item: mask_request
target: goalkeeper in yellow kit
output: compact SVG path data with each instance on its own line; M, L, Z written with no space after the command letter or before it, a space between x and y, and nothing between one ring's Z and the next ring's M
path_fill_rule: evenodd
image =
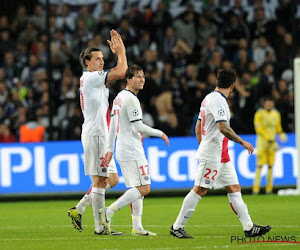
M253 194L258 194L260 190L261 170L264 164L268 164L268 170L266 184L266 193L272 193L273 187L273 177L272 168L274 164L275 158L275 154L278 149L278 145L275 139L277 134L279 134L279 139L284 143L287 139L287 135L283 132L281 124L281 116L279 112L274 108L274 101L272 97L268 97L264 99L263 109L259 109L254 116L254 123L255 129L257 136L256 146L257 150L257 162L256 175L254 180L253 189Z

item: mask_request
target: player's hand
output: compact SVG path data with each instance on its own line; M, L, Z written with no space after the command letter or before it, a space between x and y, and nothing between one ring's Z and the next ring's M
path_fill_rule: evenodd
M116 30L112 29L110 32L111 40L107 40L108 43L112 52L117 55L123 53L125 53L125 47L122 39L120 35Z
M250 155L252 155L254 150L253 145L250 143L246 141L243 141L241 145L246 149L247 149Z
M278 135L280 136L278 136L280 141L284 143L287 141L287 134L283 132Z
M105 156L104 157L101 162L101 165L106 166L108 166L112 158L113 154L113 152L108 152L110 151L106 152Z
M161 139L165 141L167 146L169 146L169 138L168 137L164 132L161 137Z

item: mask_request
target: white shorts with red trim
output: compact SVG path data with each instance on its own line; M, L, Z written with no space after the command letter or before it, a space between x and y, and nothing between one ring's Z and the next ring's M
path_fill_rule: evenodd
M199 164L198 166L197 175L195 181L195 185L198 186L210 189L213 188L215 189L228 186L230 185L234 185L239 184L237 176L236 171L231 161L225 163L215 162L214 162L207 160L202 159Z
M147 159L145 157L140 159L132 161L122 161L118 160L119 163L121 168L126 187L135 187L147 185L151 184L150 174L149 171L149 167Z

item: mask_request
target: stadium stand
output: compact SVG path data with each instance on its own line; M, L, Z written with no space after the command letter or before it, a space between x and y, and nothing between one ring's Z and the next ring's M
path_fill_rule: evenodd
M151 125L163 130L170 136L184 136L193 134L193 128L202 98L214 88L217 71L223 68L233 67L239 75L234 92L228 100L232 112L231 125L240 134L254 133L253 120L254 113L260 105L260 99L265 95L273 95L276 101L276 108L281 112L284 132L294 132L294 96L292 64L294 57L300 57L300 46L295 42L300 40L300 1L180 1L106 1L86 1L87 5L78 5L81 1L75 0L58 4L62 1L51 1L50 12L51 51L53 62L51 89L53 98L49 98L48 91L46 35L45 30L45 1L27 1L27 5L23 4L17 6L14 13L6 14L2 13L0 17L0 124L6 124L13 138L20 141L19 128L37 116L42 127L49 128L49 103L52 102L53 114L54 140L68 140L79 139L82 119L79 108L78 94L79 78L83 69L79 60L79 53L88 46L98 47L103 52L107 68L111 67L115 61L106 41L110 29L114 28L121 34L125 44L129 64L138 63L145 69L147 91L140 93L140 99ZM124 83L119 82L114 84L110 92L110 100L124 87ZM14 141L13 139L5 140L0 136L1 141Z

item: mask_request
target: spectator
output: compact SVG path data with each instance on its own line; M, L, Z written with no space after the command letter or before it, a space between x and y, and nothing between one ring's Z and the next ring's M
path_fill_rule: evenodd
M1 124L0 125L0 142L3 143L9 143L14 142L16 141L15 136L11 134L9 127L4 123L3 123Z
M37 121L33 120L28 122L20 127L20 132L19 130L20 136L19 140L21 143L36 142L40 142L44 141L45 128L44 126L40 124L40 118L38 117Z

